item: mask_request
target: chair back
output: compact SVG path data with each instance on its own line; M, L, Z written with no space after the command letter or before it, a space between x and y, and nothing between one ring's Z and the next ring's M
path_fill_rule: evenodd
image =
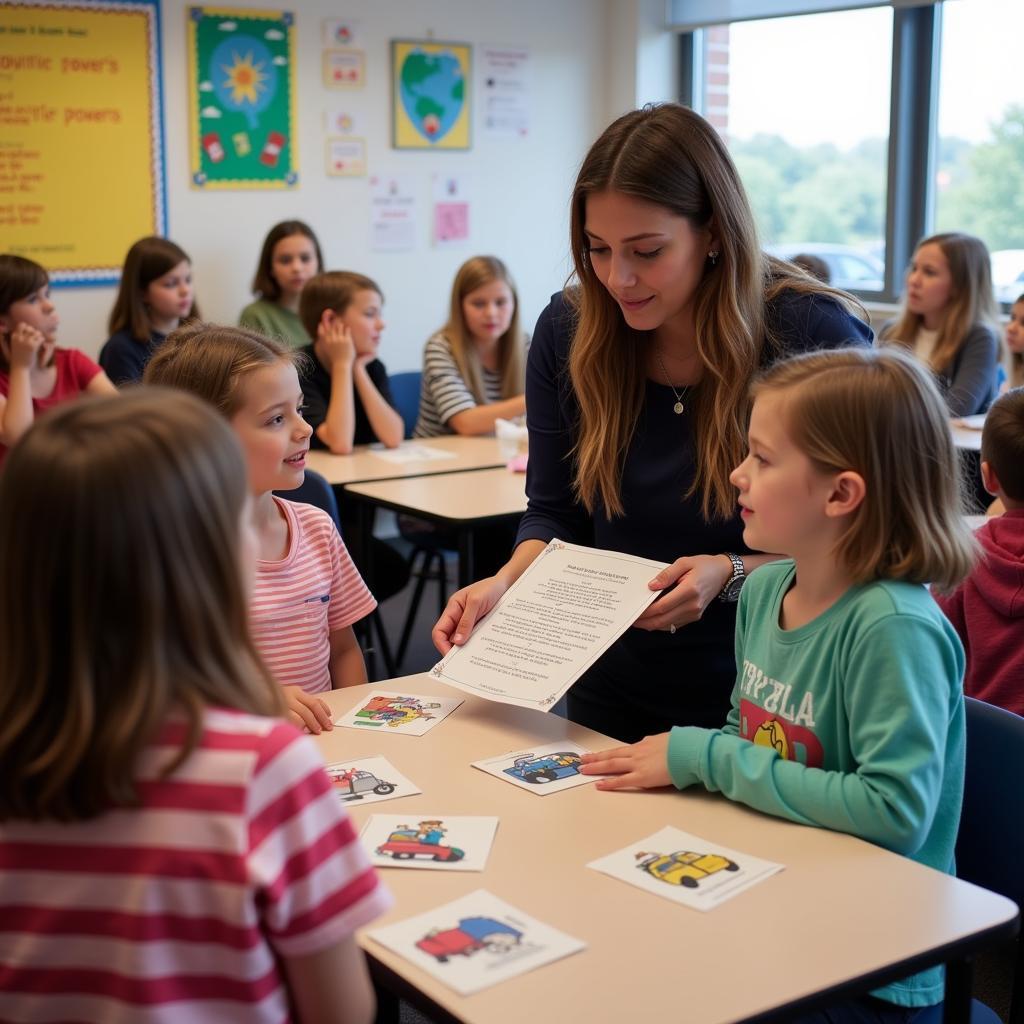
M403 420L405 438L411 437L418 418L420 399L422 371L409 371L389 375L388 382L396 408Z
M340 515L335 495L331 486L321 474L306 468L303 483L296 489L273 492L278 496L287 500L314 505L328 513L341 534Z

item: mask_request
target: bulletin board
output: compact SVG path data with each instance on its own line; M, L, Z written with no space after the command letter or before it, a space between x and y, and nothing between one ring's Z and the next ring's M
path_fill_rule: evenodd
M57 285L90 285L116 282L127 247L140 237L166 232L166 214L158 0L89 0L89 4L0 0L0 249L40 262Z

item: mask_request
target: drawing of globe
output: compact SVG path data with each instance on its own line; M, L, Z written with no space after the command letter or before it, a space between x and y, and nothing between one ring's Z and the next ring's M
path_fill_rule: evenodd
M445 136L456 122L462 110L465 92L463 74L457 57L449 50L431 54L416 48L405 57L400 70L400 93L404 109L418 132L431 143L436 143Z

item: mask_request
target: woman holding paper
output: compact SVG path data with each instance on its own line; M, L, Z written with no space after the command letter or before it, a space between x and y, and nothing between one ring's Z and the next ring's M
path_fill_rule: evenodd
M854 313L855 301L760 251L747 197L723 142L708 123L688 108L669 103L628 113L609 126L588 152L577 178L571 206L571 242L577 286L557 294L539 318L528 361L526 391L530 448L528 503L512 558L498 573L454 594L433 632L434 643L443 652L460 643L553 537L671 563L649 583L664 592L568 693L570 719L629 742L678 724L718 726L725 720L736 670L733 643L736 599L746 575L773 555L753 555L744 547L736 497L728 475L743 457L749 405L748 386L755 373L779 358L810 349L871 344L872 332Z

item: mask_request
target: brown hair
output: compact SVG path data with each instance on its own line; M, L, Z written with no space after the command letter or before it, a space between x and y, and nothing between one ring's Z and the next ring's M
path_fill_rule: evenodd
M957 458L948 424L947 408L930 374L908 354L896 350L851 348L806 354L779 362L752 385L752 398L767 392L784 392L783 413L792 442L825 474L853 470L865 480L866 492L833 553L857 583L887 578L952 588L969 573L979 548L963 518L965 509Z
M239 525L247 494L245 465L236 437L225 422L196 398L166 390L140 389L117 396L90 397L60 406L37 420L8 457L0 488L0 819L83 821L114 807L138 805L135 771L141 752L172 714L183 713L187 736L179 753L164 770L168 776L188 757L201 736L203 708L213 705L273 716L283 711L282 693L252 646L240 556Z
M300 297L299 316L310 338L315 341L320 320L324 311L329 309L340 315L344 314L358 292L364 290L376 292L383 299L383 294L377 284L367 276L355 272L343 271L322 272L310 279L304 287Z
M948 264L952 283L950 296L929 363L933 370L940 373L948 370L974 325L982 322L995 328L998 318L992 282L990 256L986 246L979 238L968 234L951 232L936 234L922 239L915 248L915 255L925 245L934 244L941 250ZM898 344L905 348L913 348L918 330L923 324L923 317L907 309L905 300L898 320L883 333L880 342Z
M512 294L513 312L509 328L498 340L498 363L501 376L501 395L504 400L524 393L525 387L525 344L519 325L519 303L514 283L505 264L498 258L491 256L475 256L466 261L459 269L453 283L448 321L441 332L449 343L459 374L479 404L486 404L480 360L465 319L462 302L471 292L496 280L504 282Z
M118 293L109 320L108 326L110 335L127 329L133 338L142 342L148 342L153 329L144 298L144 293L149 284L165 275L181 262L191 263L190 257L178 246L169 240L156 236L150 236L141 239L133 244L128 251L121 275ZM192 307L183 319L199 318L201 314L194 301Z
M1024 387L1015 387L1004 394L990 407L983 428L980 458L990 464L1006 497L1015 502L1024 502Z
M280 362L296 365L302 357L299 353L278 341L246 328L194 322L173 331L147 364L143 377L143 384L182 389L200 397L218 410L225 418L230 419L242 404L240 381L255 370Z
M323 269L323 258L318 240L312 229L302 220L287 220L277 224L270 229L263 243L256 272L251 287L254 294L264 299L276 302L281 297L282 291L272 272L273 258L273 251L278 242L297 235L302 235L312 242L316 256L318 273Z
M1024 352L1014 352L1006 345L1006 362L1005 366L1009 387L1014 388L1024 385ZM1013 307L1024 303L1024 292L1011 303L1011 316ZM1020 325L1024 329L1024 321Z
M44 267L32 260L13 254L1 254L0 259L0 315L6 315L13 304L23 299L49 283L48 274ZM9 372L10 366L7 344L6 332L0 327L0 371Z
M764 255L759 248L753 217L739 175L718 132L694 111L676 104L661 104L633 111L614 121L595 142L583 161L572 195L570 216L572 254L579 287L568 294L578 317L569 360L569 373L580 407L574 485L576 496L591 513L599 497L609 517L623 513L620 491L621 466L637 423L643 398L647 336L625 325L619 306L598 279L590 263L585 225L587 197L597 192L614 191L652 203L688 220L696 228L714 230L720 257L707 263L694 299L697 353L703 368L702 384L692 392L696 473L687 495L700 494L704 519L731 517L735 511L735 492L728 477L742 455L749 412L748 384L761 364L766 339L765 304L784 289L833 296L848 309L860 308L855 299L821 284L791 265Z

